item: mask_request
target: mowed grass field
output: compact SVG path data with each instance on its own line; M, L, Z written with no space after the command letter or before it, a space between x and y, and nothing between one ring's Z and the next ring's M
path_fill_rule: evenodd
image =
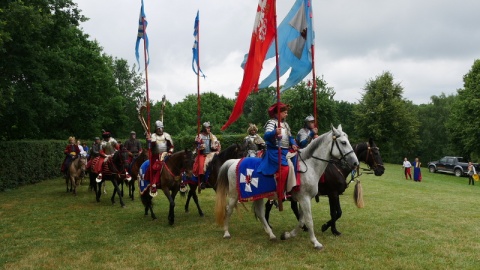
M357 209L352 200L353 185L349 187L341 198L343 215L337 223L341 236L335 237L329 231L321 233L320 227L330 218L327 198L322 196L319 203L312 201L315 230L318 240L326 247L321 251L314 250L306 232L293 239L270 241L260 224L253 216L250 203L245 210L242 206L233 215L230 230L232 238L227 240L222 238L223 230L214 223L215 192L209 188L198 196L206 217L200 217L193 203L188 214L184 210L185 198L178 196L176 200L176 218L174 226L169 226L167 220L167 201L162 193L155 198L155 210L158 220L152 221L150 217L144 217L144 210L138 196L134 202L125 198L127 208L121 208L118 203L112 207L110 200L113 188L111 183L107 183L108 195L102 195L100 203L95 202L95 197L85 182L79 189L77 198L66 192L64 179L52 179L38 184L0 193L0 268L7 269L480 269L480 181L474 186L468 186L468 178L442 174L433 174L423 169L423 181L419 183L404 179L402 166L386 164L386 173L380 177L364 174L361 178L364 192L365 208ZM297 224L287 202L284 212L272 211L270 220L278 240L282 232L291 230Z

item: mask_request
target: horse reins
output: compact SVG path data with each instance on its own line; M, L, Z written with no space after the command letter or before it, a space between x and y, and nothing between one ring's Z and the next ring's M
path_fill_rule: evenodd
M343 160L345 160L346 156L350 154L355 151L353 149L350 151L344 154L342 152L339 145L338 146L338 141L335 139L338 138L334 135L332 135L334 143L332 143L330 151L330 155L332 155L334 145L336 145L337 149L338 149L341 155L340 161ZM317 160L319 160L328 163L334 163L335 161L323 159L324 158L317 157L312 154L311 157ZM306 171L298 171L301 173L305 173L308 171L308 167L305 162L301 157L299 154L300 159L304 164L306 168ZM300 150L296 150L300 153L302 152Z
M383 166L383 164L381 164L377 163L374 157L374 154L372 148L377 149L378 151L378 147L371 147L369 143L370 142L365 142L365 143L367 147L367 153L365 158L365 162L369 167L370 171L371 169L375 170L379 165ZM373 162L373 167L368 164L369 157L370 155Z

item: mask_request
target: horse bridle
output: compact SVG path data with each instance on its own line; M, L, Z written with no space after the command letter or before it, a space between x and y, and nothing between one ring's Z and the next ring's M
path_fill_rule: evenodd
M369 142L366 142L367 148L367 153L365 158L365 162L369 167L371 169L375 170L379 165L383 166L383 164L381 164L377 163L374 157L374 154L372 149L376 149L379 150L379 148L375 146L373 147L370 146ZM373 167L370 166L368 162L369 158L370 155L373 162Z
M340 161L344 160L346 161L346 156L354 152L353 147L352 150L344 154L342 152L338 143L337 138L335 135L332 135L333 142L331 146L330 153L331 156L332 154L334 145L336 146L339 151L341 155L341 158L336 160ZM317 157L312 154L312 158L325 162L330 163L334 163L337 161L332 160L328 160L321 158ZM306 171L298 171L301 173L305 173L308 169L308 167L305 162L301 157L299 154L299 156L300 158L304 164L307 169ZM346 162L348 166L350 167L350 165ZM299 152L300 154L300 150L296 150Z

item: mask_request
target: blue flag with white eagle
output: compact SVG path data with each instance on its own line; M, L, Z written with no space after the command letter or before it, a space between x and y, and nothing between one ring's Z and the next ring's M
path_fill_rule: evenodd
M197 11L197 14L195 20L193 37L194 35L194 43L192 49L193 56L192 61L192 69L197 76L199 71L205 79L205 76L203 72L199 66L199 55L198 51L199 39L199 11ZM195 69L198 68L198 71Z
M136 42L135 51L136 59L140 70L139 53L139 48L140 40L144 37L145 41L146 46L145 47L147 60L146 62L148 66L149 62L149 53L148 49L149 45L148 37L146 31L147 26L148 24L144 10L144 5L143 0L140 2L142 3L140 11L139 19L138 24L138 32Z
M312 69L312 53L311 48L314 43L313 18L311 0L296 0L292 8L278 27L277 31L278 41L278 52L279 58L278 63L280 76L284 75L291 68L290 75L282 87L281 91L288 89L298 83L310 73ZM259 89L267 87L276 81L276 68L259 84ZM267 58L275 57L275 42L272 42L266 57Z

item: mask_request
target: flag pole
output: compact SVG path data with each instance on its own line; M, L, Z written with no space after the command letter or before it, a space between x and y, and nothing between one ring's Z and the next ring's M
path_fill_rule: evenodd
M314 46L312 43L311 47L312 55L312 71L313 81L312 85L313 99L314 100L313 104L314 120L314 124L316 128L318 128L317 115L317 95L316 86L317 88L315 71L314 52Z
M274 6L273 4L274 12L274 18L275 32L274 36L275 40L275 49L276 71L276 84L277 106L277 112L278 128L281 128L280 109L280 83L279 79L280 79L279 65L278 46L277 23L276 4L276 0L274 0ZM282 172L281 168L282 156L282 151L280 143L281 139L280 137L280 140L276 134L277 139L278 149L278 173L279 181L277 181L277 185L278 184L282 181L279 180L282 179ZM279 211L283 211L283 204L282 200L278 197Z
M151 134L151 130L150 125L151 120L150 113L150 103L149 94L148 73L148 63L147 56L146 33L145 18L142 13L142 24L143 32L144 54L145 71L146 85L146 94L147 104L146 108L147 112L147 134L150 138ZM152 177L152 169L149 170L149 178L152 185L154 184L154 180ZM148 143L148 155L150 162L152 154L151 151L150 143ZM150 168L154 165L150 164ZM143 9L143 4L142 7Z
M200 41L200 18L198 21L197 40L197 66L197 114L197 135L201 134L200 133L200 116L201 106L200 87L200 45L199 47Z

